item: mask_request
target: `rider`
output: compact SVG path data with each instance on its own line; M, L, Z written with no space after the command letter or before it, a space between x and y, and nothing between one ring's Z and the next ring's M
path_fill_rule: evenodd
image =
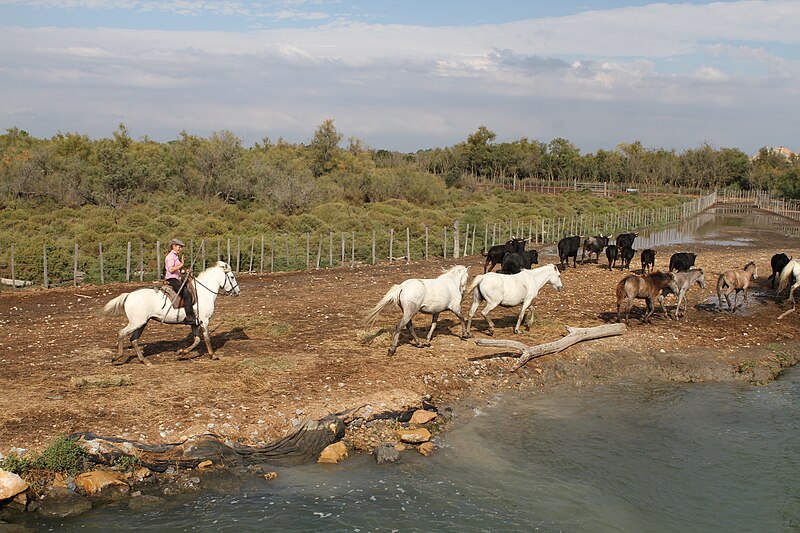
M175 292L183 297L186 316L184 323L192 325L198 325L197 319L194 313L192 294L188 286L182 283L181 270L185 262L179 255L185 244L180 240L176 238L170 241L170 250L165 258L165 280L171 285Z

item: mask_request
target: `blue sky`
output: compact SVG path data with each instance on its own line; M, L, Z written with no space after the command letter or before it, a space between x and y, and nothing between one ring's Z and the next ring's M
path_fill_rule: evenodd
M707 142L716 147L737 147L754 154L761 146L785 146L800 151L797 129L800 89L800 1L652 2L637 0L522 1L314 0L0 0L0 129L19 127L41 138L68 131L106 138L123 121L134 137L146 136L166 142L184 131L202 136L229 129L250 145L266 137L305 143L324 120L331 117L344 137L357 137L372 147L406 151L452 145L485 124L502 142L526 137L546 142L559 136L571 140L585 153L639 140L647 147L683 150Z

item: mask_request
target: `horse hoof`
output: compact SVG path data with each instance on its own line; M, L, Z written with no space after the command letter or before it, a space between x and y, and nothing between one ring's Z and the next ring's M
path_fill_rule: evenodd
M390 348L388 351L388 355L390 356L394 356L396 351L396 349L394 349Z
M153 363L147 360L144 360L143 362L145 366L153 366Z
M215 354L211 354L210 356L211 360L217 361L220 360L219 356L218 356Z

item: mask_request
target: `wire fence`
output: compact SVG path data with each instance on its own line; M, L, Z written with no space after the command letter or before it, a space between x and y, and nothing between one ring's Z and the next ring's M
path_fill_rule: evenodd
M565 218L542 218L534 215L524 220L512 220L478 225L456 221L450 226L389 228L384 231L356 232L246 234L208 239L188 240L184 252L188 264L198 271L218 261L225 261L238 273L267 273L374 264L400 260L413 261L473 255L513 237L528 238L534 247L553 244L566 235L589 235L616 233L675 224L701 212L718 202L750 204L795 219L800 219L800 202L774 199L767 194L746 192L734 193L716 191L677 206L658 208L634 208L626 211L606 214L586 214ZM0 287L55 286L128 282L151 282L163 278L163 261L168 249L167 242L115 241L90 244L75 243L70 247L43 244L17 247L14 242L4 251L0 250Z

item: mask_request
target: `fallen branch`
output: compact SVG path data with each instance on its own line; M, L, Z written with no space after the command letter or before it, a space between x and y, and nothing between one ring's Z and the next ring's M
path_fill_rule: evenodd
M792 308L786 311L777 317L778 321L779 320L783 318L787 315L794 312L795 311L795 307L793 306Z
M524 365L531 359L547 354L560 352L570 346L579 342L611 336L621 335L627 331L625 323L616 323L587 328L580 328L567 326L568 335L558 340L533 346L529 346L521 342L509 340L482 339L476 340L476 345L483 346L502 347L520 351L521 355L512 368L512 372L517 370Z

